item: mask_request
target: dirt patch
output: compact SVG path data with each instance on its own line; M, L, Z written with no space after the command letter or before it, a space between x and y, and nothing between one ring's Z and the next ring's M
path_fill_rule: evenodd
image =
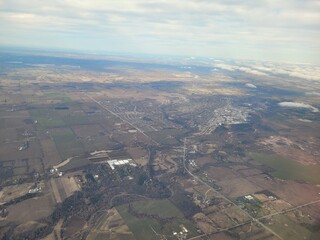
M65 176L60 179L61 181L61 183L65 191L67 197L71 196L73 193L80 190L80 188L75 178L73 177L67 176L69 177Z
M0 205L7 202L11 200L19 197L24 195L28 193L29 189L35 184L32 183L28 183L24 184L16 185L5 187L0 192Z
M54 198L56 202L57 203L61 203L65 198L69 197L75 192L80 190L80 186L78 184L76 180L73 176L65 176L58 178L54 178L50 179L50 184Z
M136 148L130 147L132 148L126 148L126 150L131 157L133 158L136 163L143 166L147 165L148 161L148 155L147 151L141 148Z

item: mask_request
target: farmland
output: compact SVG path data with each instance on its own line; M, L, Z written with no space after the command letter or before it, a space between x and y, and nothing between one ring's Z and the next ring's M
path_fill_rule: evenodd
M145 201L140 201L133 203L131 207L133 208L136 213L139 213L143 217L138 217L130 214L128 205L124 205L117 207L117 209L129 228L133 233L136 239L149 239L156 238L158 234L163 235L169 236L169 238L172 238L172 232L181 232L181 225L185 226L188 230L188 238L196 235L195 229L189 221L185 220L183 215L170 201L166 200L147 200Z
M269 166L275 170L270 173L275 177L286 180L291 180L304 181L310 183L316 184L320 184L320 176L319 174L320 170L320 166L308 165L304 165L277 155L269 155L257 153L252 153L248 155L258 161Z
M207 65L193 65L188 68L180 62L167 65L139 62L128 62L43 56L31 57L15 56L33 64L10 65L0 58L0 76L1 80L0 93L0 239L32 239L61 240L65 239L158 240L205 239L316 239L319 235L320 133L319 98L317 94L306 95L305 91L314 92L320 89L307 82L281 76L259 77L244 73L228 72L218 68L214 71ZM304 102L314 108L283 108L279 102ZM36 65L34 61L48 62L49 65ZM249 82L258 88L248 87Z

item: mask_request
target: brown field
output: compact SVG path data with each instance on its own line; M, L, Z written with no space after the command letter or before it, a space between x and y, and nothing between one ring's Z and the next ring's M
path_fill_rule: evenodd
M135 137L132 137L132 134L131 134L127 132L118 132L120 131L113 133L113 138L117 141L125 145L129 146L131 145L135 145L135 142L138 142L137 138L138 139L143 139L147 142L150 141L150 140L146 138L146 137L139 133L135 133ZM141 135L140 136L140 137L137 136Z
M202 213L198 213L193 216L193 220L196 222L197 226L203 233L208 234L215 232L218 230L218 226L209 218L204 214Z
M234 173L231 169L220 167L209 167L206 171L207 174L215 180L218 181L228 180L238 178L237 174Z
M36 141L29 141L29 146L27 149L20 151L17 149L24 144L24 141L20 141L18 142L2 144L0 146L0 153L1 159L0 161L13 160L13 159L17 160L29 158L40 158L42 157L42 153L40 144Z
M59 154L56 148L55 144L53 140L49 138L45 138L47 139L43 139L40 141L44 156L44 161L45 167L46 169L51 167L61 162L61 159Z
M193 187L194 192L199 194L205 196L205 194L211 194L209 195L211 196L213 192L211 189L206 186L202 184L198 185Z
M261 239L270 240L279 240L279 238L275 236L265 229L255 225L256 224L254 224L249 223L245 225L234 229L229 232L232 234L236 234L238 237L238 239L253 240Z
M224 209L224 213L231 219L237 223L242 223L251 219L246 214L241 211L235 206L231 206L231 207Z
M222 193L230 198L236 198L236 197L245 195L253 193L259 191L263 190L258 186L243 178L232 178L234 179L226 180L225 180L218 182L218 185L222 187Z
M227 228L232 226L236 224L222 211L217 211L219 212L212 213L206 216L209 218L220 228Z
M320 152L316 143L316 139L308 137L308 144L309 145L305 146L298 142L303 142L302 138L295 141L288 138L283 137L279 136L272 136L260 142L260 144L268 146L273 152L280 155L298 162L302 164L309 165L318 164L320 157ZM311 148L313 144L315 149ZM311 137L314 134L310 134Z
M301 204L313 201L319 198L319 194L320 190L319 186L316 186L308 184L304 184L291 181L285 181L274 179L275 180L270 180L263 178L260 176L254 176L246 178L250 181L254 183L262 189L267 189L272 192L283 200L295 206Z
M60 178L62 184L66 194L66 197L68 197L72 195L75 192L80 190L80 187L75 178L71 176L64 176Z
M297 210L299 211L301 210L305 216L310 216L309 218L315 225L318 224L319 224L320 218L319 220L320 212L320 203L315 203L315 204L304 207Z
M195 191L194 187L198 186L202 187L204 185L202 184L197 181L193 179L179 179L178 177L178 181L184 189L188 191L193 192Z
M271 213L279 212L280 211L294 207L292 205L280 199L277 200L265 202L263 205L263 208L265 208Z
M9 215L2 214L1 225L6 227L15 222L22 225L12 231L36 230L53 211L55 207L77 191L81 191L80 181L88 209L81 204L73 207L71 216L64 216L55 227L54 232L45 240L61 240L60 234L69 239L77 239L83 229L88 230L87 240L136 240L132 232L141 231L151 222L160 220L131 217L128 208L109 209L104 202L119 192L124 195L137 190L139 194L154 196L153 181L145 181L139 188L135 186L137 179L148 163L148 146L157 145L154 163L155 177L164 183L173 194L172 200L184 214L193 217L194 223L206 234L227 228L223 232L203 237L203 239L225 240L238 239L254 240L259 239L277 239L255 222L235 228L229 228L248 220L248 216L220 196L219 192L233 201L240 196L251 194L258 200L241 204L248 213L259 216L274 213L319 199L320 186L300 183L294 180L277 180L262 172L273 173L272 168L245 154L254 149L259 153L275 153L286 158L312 167L320 161L319 115L305 111L281 109L279 116L274 103L282 97L274 91L268 96L267 90L262 99L256 92L240 87L254 76L236 72L230 76L224 73L204 73L200 70L196 85L193 70L177 70L114 66L100 71L54 65L11 68L0 71L1 82L0 93L0 167L9 167L0 170L6 174L0 193L0 204L26 194L32 184L22 182L46 180L42 192L33 198L8 206ZM320 203L263 219L267 226L284 235L284 239L303 239L309 235L303 234L301 238L292 235L305 230L319 232ZM222 115L230 122L208 135L196 135L197 129L212 123L213 109L222 107L225 103L242 111L242 103L252 114L247 124L255 130L247 132L246 127L231 127L228 106ZM143 167L134 172L131 167L112 171L97 164L90 165L89 153L101 150L113 150L106 154L94 155L101 160L112 158L130 158ZM216 192L183 170L183 141L187 137L187 160L195 160L197 166L187 165L190 170L209 185L222 187ZM148 137L138 131L127 132L134 127L102 108L95 101L109 102L110 110L120 114L147 133ZM288 80L274 84L265 77L255 77L262 92L267 85L276 88L290 85ZM283 93L289 100L298 100L318 106L319 97L297 96ZM55 165L63 173L63 177L43 172ZM128 182L124 175L132 173L133 178L129 189L122 186ZM280 199L275 200L259 192L263 190L269 191ZM18 151L27 137L30 144L26 150ZM158 238L174 239L171 229L164 238L156 234ZM95 201L102 207L98 212L93 213ZM96 182L90 180L91 175L100 174ZM155 229L164 234L165 224ZM142 121L152 124L153 128L142 126ZM153 114L150 120L137 118ZM169 85L170 81L181 81L181 85L177 84ZM152 239L143 232L140 238ZM149 84L156 81L166 81L163 88L162 83ZM300 116L313 121L301 122ZM146 210L146 204L140 204L139 209ZM168 208L159 206L159 214ZM33 136L23 136L26 129ZM192 201L198 206L193 206L184 200ZM110 187L100 186L108 181ZM74 169L83 177L77 178ZM7 186L22 181L21 185ZM288 164L284 164L284 169L289 170ZM273 110L277 116L271 119ZM131 227L133 220L138 224ZM33 175L34 170L41 175ZM115 71L107 74L107 70ZM15 176L11 177L11 169ZM217 94L222 95L212 99ZM160 144L155 144L152 139Z
M262 174L262 171L261 171L257 169L251 168L247 168L245 169L241 169L237 171L239 173L247 177L248 176L252 176Z
M60 203L62 202L62 198L60 194L60 193L56 179L52 178L51 180L50 178L50 184L54 198L56 203Z
M222 233L213 234L207 237L208 240L234 240L234 237L231 236L227 233L222 232Z
M4 161L3 163L3 167L8 167L13 168L14 176L23 175L25 175L33 172L34 171L38 172L39 173L43 173L43 169L41 159L37 158L33 158L35 159L24 159L18 160Z
M79 217L75 216L72 216L64 226L64 238L68 238L82 229L86 226L86 221L83 219Z
M106 90L104 91L102 96L100 96L101 99L107 99L105 98L113 99L117 99L122 98L122 99L126 98L128 99L133 98L136 100L143 100L147 98L149 99L153 99L163 103L167 102L169 97L173 97L171 96L175 94L164 93L164 92L160 94L158 91L147 90L143 91L143 94L141 94L141 91L129 89L124 89L116 88L118 89ZM94 96L95 98L100 99L98 98L100 97Z
M0 118L0 123L1 129L14 128L20 127L21 128L25 128L29 127L24 123L24 120L25 118L14 117L10 118L11 117L7 117L5 118Z
M7 217L6 221L8 222L12 222L23 223L29 221L36 221L41 219L47 217L53 212L55 203L52 197L51 193L50 193L46 191L43 195L30 199L29 199L8 207L9 214Z
M80 186L78 184L76 180L73 176L62 176L64 177L56 178L51 178L50 180L50 184L56 203L60 203L66 198L70 196L75 192L80 190Z
M41 240L61 240L61 229L63 222L62 218L54 227L54 228L53 232L48 235Z
M206 164L213 164L217 162L215 159L210 156L203 156L205 157L201 157L197 158L196 162L198 166L199 167L201 168L202 167Z

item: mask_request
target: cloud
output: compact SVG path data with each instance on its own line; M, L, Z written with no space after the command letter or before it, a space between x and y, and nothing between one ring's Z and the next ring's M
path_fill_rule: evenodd
M256 89L257 88L254 84L248 83L246 83L245 86L251 88Z
M214 66L219 68L222 69L230 71L234 71L236 70L244 72L251 74L263 76L265 76L269 75L264 72L259 71L250 67L244 66L233 65L222 63L217 63L219 64L214 64Z
M213 63L213 66L225 70L232 71L236 71L236 70L260 76L283 75L288 77L299 78L307 80L316 81L320 81L320 66L316 65L299 63L294 64L290 63L281 63L260 62L262 63L254 62L248 62L244 61L242 62L237 62L233 64L229 63Z
M62 45L72 45L70 33L76 39L80 38L78 47L91 49L120 50L124 48L132 51L136 50L153 53L217 56L222 57L255 58L259 59L294 60L301 59L314 62L319 60L318 54L320 47L318 42L320 23L320 8L319 1L305 0L307 1L289 0L280 1L270 0L251 1L221 0L214 1L204 0L187 0L183 1L173 0L144 1L140 0L119 0L115 1L95 0L83 0L79 1L71 0L27 0L0 0L0 27L7 37L1 40L0 44L4 44L24 34L29 31L28 39L32 42L32 34L35 40L40 37L43 45L51 45L50 39L54 34ZM88 44L82 45L84 39ZM115 44L111 48L109 44Z
M301 103L297 102L281 102L277 104L282 107L295 108L304 108L309 109L313 112L319 112L319 109L308 104Z

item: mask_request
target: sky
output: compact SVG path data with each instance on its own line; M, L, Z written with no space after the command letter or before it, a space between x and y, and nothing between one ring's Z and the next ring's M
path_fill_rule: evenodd
M234 59L271 60L278 61L315 63L320 65L320 0L182 0L144 0L0 0L0 46L22 47L64 50L77 50L85 52L106 53L156 54Z

